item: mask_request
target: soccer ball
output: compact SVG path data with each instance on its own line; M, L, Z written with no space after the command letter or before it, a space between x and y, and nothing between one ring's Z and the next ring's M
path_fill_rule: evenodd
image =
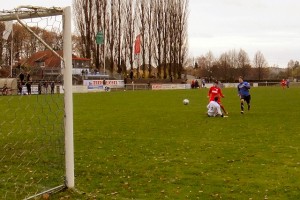
M184 99L183 102L184 105L188 105L189 104L189 100L188 99Z

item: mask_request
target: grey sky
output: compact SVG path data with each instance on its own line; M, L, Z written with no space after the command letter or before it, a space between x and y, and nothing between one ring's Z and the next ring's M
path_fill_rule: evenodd
M285 68L290 59L296 60L300 60L300 24L299 20L300 16L300 1L294 0L213 0L206 1L202 0L190 0L189 28L188 29L190 49L190 56L196 57L200 55L205 55L209 50L217 57L222 53L235 49L237 52L241 49L245 50L248 54L250 59L253 60L254 55L257 51L261 51L270 65L278 65Z
M188 28L189 42L189 56L194 57L204 55L210 50L216 58L222 53L235 49L237 52L241 49L245 50L248 54L250 59L253 60L253 56L257 51L261 51L270 65L278 65L285 68L290 59L296 60L300 60L300 1L298 0L190 0ZM10 0L9 3L1 4L0 9L13 9L20 5L32 5L49 7L54 6L58 7L71 6L72 0L51 0L47 1L39 0Z

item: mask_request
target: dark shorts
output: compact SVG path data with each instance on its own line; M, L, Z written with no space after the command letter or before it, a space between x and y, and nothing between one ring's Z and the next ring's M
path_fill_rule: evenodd
M248 103L249 104L251 99L251 95L247 95L249 96L241 96L241 100L242 99Z

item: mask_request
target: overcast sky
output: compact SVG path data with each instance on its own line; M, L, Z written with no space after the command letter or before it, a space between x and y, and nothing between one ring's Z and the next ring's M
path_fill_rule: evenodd
M248 54L250 60L253 60L254 55L257 51L261 51L270 66L277 65L281 67L286 67L289 60L300 60L300 0L190 0L188 26L189 44L189 57L196 57L204 55L210 50L216 58L222 53L235 49L237 52L241 49L245 50ZM71 6L72 0L10 0L0 5L0 9L13 9L20 5L32 5L50 7L54 6L59 7Z
M281 67L286 67L290 59L299 61L300 57L300 0L211 0L207 1L201 0L190 0L189 28L188 29L190 49L190 56L196 57L200 55L204 55L210 50L216 58L222 53L235 49L237 52L241 49L246 51L252 62L254 55L257 51L261 51L270 66L277 65Z

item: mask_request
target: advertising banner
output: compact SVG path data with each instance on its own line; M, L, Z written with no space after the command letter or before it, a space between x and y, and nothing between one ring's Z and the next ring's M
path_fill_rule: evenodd
M84 80L83 85L87 86L88 90L103 90L106 88L104 87L113 88L124 88L124 80Z

